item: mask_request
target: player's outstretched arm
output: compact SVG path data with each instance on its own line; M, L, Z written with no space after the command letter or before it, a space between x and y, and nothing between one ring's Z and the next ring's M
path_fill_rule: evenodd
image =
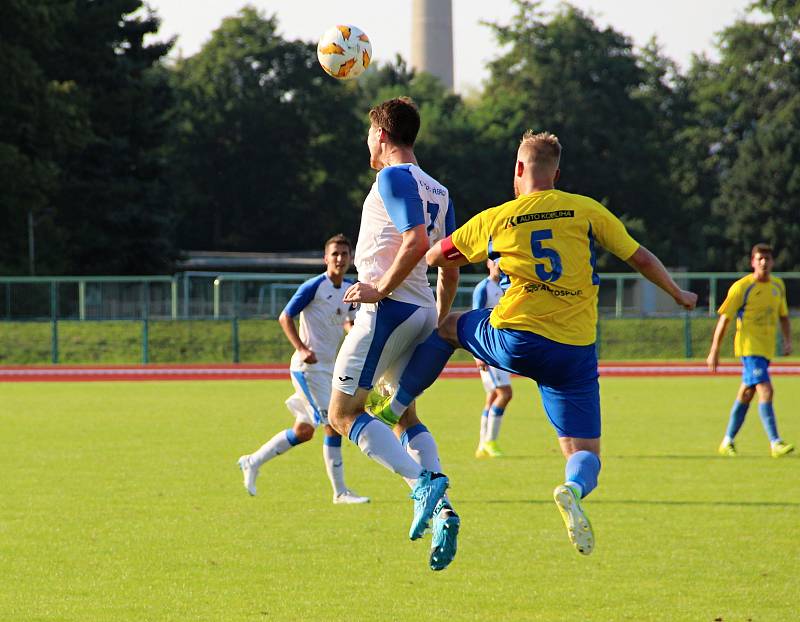
M442 268L455 268L469 264L469 261L453 244L450 237L441 240L428 250L426 254L426 260L429 266L436 266Z
M632 256L626 260L628 264L671 296L677 304L688 310L694 309L697 301L697 294L680 288L671 277L662 263L656 256L643 246L639 246Z
M429 240L423 223L403 232L401 245L391 265L376 284L369 284L359 282L349 287L345 293L343 301L350 303L375 303L386 297L398 286L402 283L424 256L429 247Z
M706 360L707 365L710 371L715 372L717 369L719 361L719 354L722 340L726 331L730 319L725 315L721 315L715 328L709 353Z
M440 324L450 311L456 294L459 281L459 271L458 267L438 267L437 290L437 296L436 300L438 320Z

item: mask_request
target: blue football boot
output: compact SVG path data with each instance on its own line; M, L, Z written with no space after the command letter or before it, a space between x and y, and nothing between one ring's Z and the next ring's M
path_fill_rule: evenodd
M428 526L437 504L444 495L449 485L449 480L444 474L427 471L423 471L419 478L410 495L414 502L414 514L409 533L410 540L415 540L421 537Z

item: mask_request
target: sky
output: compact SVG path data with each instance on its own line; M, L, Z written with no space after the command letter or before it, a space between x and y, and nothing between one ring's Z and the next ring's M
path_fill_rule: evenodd
M374 59L380 62L392 61L397 54L410 61L412 0L350 0L345 2L318 0L145 0L162 19L160 38L179 37L172 53L190 56L197 52L223 18L235 14L245 4L255 6L267 15L277 15L280 34L286 38L314 41L330 26L343 23L356 25L369 35L372 45ZM750 0L571 0L571 4L591 14L600 27L610 26L632 38L635 45L642 46L655 34L665 55L673 59L684 69L689 67L693 53L705 53L715 59L715 34L742 16ZM509 24L515 12L512 0L452 0L454 39L454 78L457 92L479 88L488 75L486 63L501 52L488 27L481 25L481 21ZM555 0L544 0L542 6L549 10L559 5Z

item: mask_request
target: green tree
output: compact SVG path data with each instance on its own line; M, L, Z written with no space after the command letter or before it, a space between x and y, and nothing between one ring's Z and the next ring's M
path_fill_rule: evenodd
M761 0L750 7L757 19L739 21L722 33L720 43L722 56L718 69L704 85L704 104L721 118L709 158L718 162L719 193L712 203L712 213L717 223L715 252L709 259L714 268L748 268L749 249L755 242L766 241L775 244L777 265L783 270L800 269L800 105L800 4L783 0Z
M642 241L669 261L673 261L672 242L678 234L669 227L667 152L650 129L660 121L654 95L646 98L641 94L654 84L654 75L641 65L629 38L610 28L601 29L583 12L567 4L551 15L542 12L539 1L514 0L518 15L507 25L491 24L499 43L508 50L491 64L491 75L484 94L482 118L484 132L507 152L504 162L511 162L520 136L525 129L548 130L559 136L564 147L560 188L590 196L601 202L623 219ZM499 186L508 194L510 164L495 172ZM608 269L607 258L601 257L601 265Z
M160 21L151 10L142 10L142 0L79 0L69 5L71 12L59 31L64 53L48 58L48 72L58 79L74 81L90 124L86 145L61 161L62 176L61 191L54 200L55 220L62 233L61 244L52 244L65 258L65 270L76 273L147 273L163 271L169 267L173 254L171 239L173 201L168 182L164 148L171 97L167 76L159 63L173 42L144 43L145 37L157 33Z
M225 19L199 53L178 63L173 74L179 103L175 113L174 158L180 177L180 218L177 238L182 248L205 248L242 251L287 250L319 246L330 234L340 231L355 235L360 215L360 204L365 188L359 187L359 177L369 160L364 145L363 121L357 111L357 86L332 80L318 67L314 45L283 39L277 32L277 20L246 6L236 16Z
M20 0L9 0L0 4L0 74L4 75L0 87L0 188L0 217L4 224L0 231L0 271L7 273L41 272L60 267L54 259L42 261L41 250L48 247L42 242L53 235L52 201L60 186L61 160L85 143L85 118L75 82L67 78L58 79L47 72L47 60L62 51L58 40L59 28L67 13L59 1L31 3ZM29 234L38 234L40 255L34 266L29 260ZM36 230L29 230L30 223Z

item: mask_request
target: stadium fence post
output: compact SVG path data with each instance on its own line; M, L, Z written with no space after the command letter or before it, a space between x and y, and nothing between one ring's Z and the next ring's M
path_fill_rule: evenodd
M58 327L58 286L55 281L51 281L50 286L51 320L51 360L52 364L58 364L59 360Z
M238 364L240 361L239 324L238 325L239 306L240 282L235 280L233 291L233 307L232 330L232 339L233 363Z
M142 315L142 364L147 364L149 361L149 308L150 296L149 281L142 282L140 293L141 291Z
M685 351L685 358L689 359L692 358L693 353L692 348L692 339L691 316L689 311L684 311L684 329Z

